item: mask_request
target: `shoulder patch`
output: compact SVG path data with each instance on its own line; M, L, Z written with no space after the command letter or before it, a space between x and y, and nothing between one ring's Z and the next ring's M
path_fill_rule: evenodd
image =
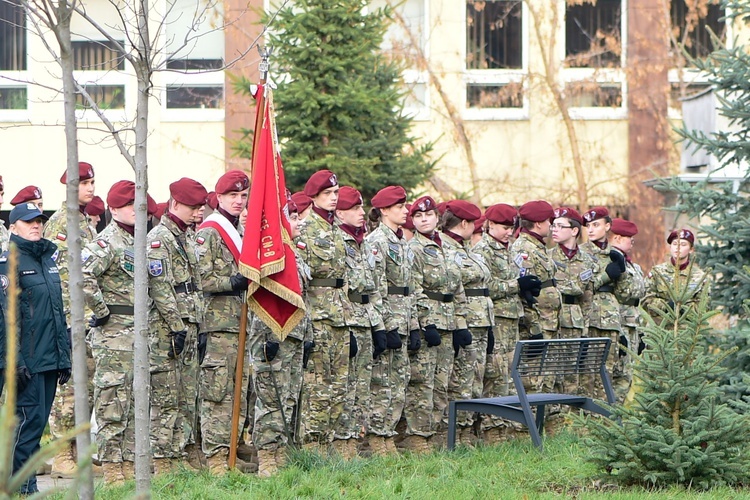
M519 255L518 253L514 259L514 263L519 267L522 267L523 261L528 257L524 257L525 254L523 254L519 253Z
M305 250L307 245L303 242L302 241L298 241L296 244L296 247L302 250Z
M102 248L106 248L107 246L108 245L106 241L99 239L101 240L97 240L97 244Z
M434 258L438 257L438 252L436 248L432 247L425 247L423 251L427 255Z
M67 237L67 235L62 233L56 233L58 234L54 237L57 239L61 241L66 241Z
M2 289L5 290L8 288L9 284L9 280L7 276L5 275L0 275L0 286L2 286Z
M159 241L152 241L150 245L151 248L160 248L161 246L161 242Z
M198 245L203 245L205 241L205 238L198 236L196 239L196 243L200 244Z
M582 272L579 274L581 281L587 282L592 276L593 275L593 271L591 269L587 269Z
M56 249L54 253L51 255L51 259L56 262L58 258L59 254L59 249Z
M161 260L150 260L148 265L149 273L152 276L156 277L160 276L163 272L163 266Z
M81 259L82 263L85 263L92 255L90 251L88 249L84 248L81 253ZM52 260L55 260L56 255L52 255Z

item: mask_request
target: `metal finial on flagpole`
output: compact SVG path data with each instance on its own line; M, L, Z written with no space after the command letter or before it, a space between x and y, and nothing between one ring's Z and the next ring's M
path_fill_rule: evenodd
M272 47L264 46L257 46L261 59L259 64L260 80L266 82L269 69L269 59L271 55L272 51Z

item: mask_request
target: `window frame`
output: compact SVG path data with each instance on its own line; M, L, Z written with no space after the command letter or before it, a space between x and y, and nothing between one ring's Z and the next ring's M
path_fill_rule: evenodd
M0 88L14 88L25 87L27 95L26 109L0 109L0 123L6 123L29 122L33 109L32 94L32 90L34 86L29 84L29 43L28 14L25 18L26 27L23 31L25 36L26 59L25 70L0 70Z
M225 85L224 70L163 70L162 75L161 104L162 122L219 122L225 119L226 100L227 90ZM202 86L221 87L223 91L223 99L224 105L220 108L167 108L167 90L170 86Z
M136 100L135 91L137 87L134 83L137 78L128 60L124 58L124 70L73 70L73 78L79 86L122 86L124 90L125 106L121 109L107 109L101 110L104 116L111 122L127 122L129 116L136 116ZM100 121L98 114L92 109L75 109L76 119L81 122L95 122ZM129 48L126 41L120 41L126 52Z

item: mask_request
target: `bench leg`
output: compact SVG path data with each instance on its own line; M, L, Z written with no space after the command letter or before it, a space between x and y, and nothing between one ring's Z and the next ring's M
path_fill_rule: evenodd
M455 402L450 402L449 405L448 425L447 442L447 446L450 451L454 450L455 445L456 423L456 413Z
M536 409L536 419L535 417L536 424L536 428L540 436L544 433L545 409L545 405L539 405Z

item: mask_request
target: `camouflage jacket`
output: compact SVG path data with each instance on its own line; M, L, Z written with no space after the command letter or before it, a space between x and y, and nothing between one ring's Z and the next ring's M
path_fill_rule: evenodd
M466 322L469 327L486 327L494 325L494 316L492 300L489 295L488 285L491 278L490 271L484 260L483 256L471 250L469 242L459 243L446 234L442 239L446 260L453 261L459 269L466 299ZM484 291L485 295L469 295L480 293Z
M610 253L612 249L608 244L603 250L590 241L580 245L580 249L593 257L597 263L597 276L593 285L594 291L590 307L586 313L590 327L606 330L619 331L621 323L620 310L620 305L614 293L616 282L612 282L603 270L611 262Z
M352 319L353 311L352 306L347 296L348 290L346 267L346 251L341 229L330 224L315 212L311 212L306 221L296 245L309 269L311 280L344 280L344 287L336 288L329 286L317 286L314 281L309 284L308 295L310 320L315 321L325 320L333 326L339 327L347 326Z
M44 228L43 237L52 241L57 245L58 249L53 258L60 272L60 276L62 287L62 293L64 308L64 313L68 319L70 315L69 274L67 256L68 251L67 212L65 202L63 202L62 207L51 216ZM78 213L81 242L81 248L83 248L93 241L96 235L90 226L87 217L79 211Z
M346 259L346 268L349 294L368 295L370 301L366 304L362 304L352 299L353 316L349 324L353 326L370 327L377 331L386 329L381 315L382 307L382 299L374 279L375 261L368 242L363 240L361 246L357 243L354 237L342 230L341 232L345 243Z
M593 279L596 267L596 263L590 255L580 250L570 259L564 254L559 245L547 250L553 260L557 270L555 275L556 285L561 294L563 300L560 311L560 327L584 330L586 326L583 310L584 304L590 304L593 287Z
M620 305L620 312L622 325L632 327L639 326L639 301L644 299L646 287L646 281L640 265L628 261L626 264L626 271L617 282L615 286L615 295Z
M235 275L239 272L239 268L231 252L216 229L211 227L205 227L198 230L195 238L198 262L198 266L205 303L205 310L201 328L201 332L225 332L238 333L241 313L245 297L244 293L233 292L230 282L230 277Z
M685 269L679 270L676 278L677 267L669 261L657 265L652 268L646 280L646 293L641 306L653 316L659 315L659 310L667 309L667 304L671 299L668 291L674 287L676 291L677 297L682 297L683 306L695 306L699 299L704 287L707 286L707 277L705 272L692 260Z
M556 273L555 263L547 253L545 245L529 234L522 232L511 247L511 258L518 268L520 276L532 275L536 276L545 284L553 280ZM531 307L523 303L525 322L531 326L533 330L534 325L539 325L542 330L553 331L558 330L559 320L558 316L561 305L561 298L560 293L555 286L544 286L541 291L536 304Z
M10 234L3 221L0 221L0 253L3 253L9 250L9 242Z
M438 329L450 331L467 328L466 317L466 301L461 278L461 271L454 261L447 258L444 249L433 241L416 231L414 237L409 241L408 245L414 256L412 267L412 285L414 289L413 295L419 322L422 329L429 325L434 324ZM439 300L437 296L429 297L426 293L452 295L454 299L450 302Z
M184 322L201 323L203 319L203 303L201 283L194 240L194 232L189 228L184 233L166 213L158 225L149 232L147 239L147 255L149 270L149 292L159 316L171 332L185 330Z
M490 296L493 301L494 316L512 319L523 317L523 305L519 296L518 277L518 269L510 259L510 250L485 232L479 243L474 247L474 251L483 256L490 270L491 278L489 282Z
M366 240L370 245L375 264L375 281L382 298L383 308L382 315L386 330L390 331L397 328L402 336L408 335L409 331L419 329L415 304L412 297L410 288L412 284L411 267L413 260L413 255L404 238L400 238L386 224L382 223L367 236ZM403 295L404 288L409 289L409 295ZM398 293L392 293L399 289Z
M133 306L135 301L134 282L134 271L135 257L133 247L135 238L112 221L97 237L94 241L86 246L82 251L83 269L83 289L87 305L98 318L102 318L111 312L108 306L112 305ZM115 322L118 328L132 327L134 322L133 315L113 315L104 328Z

